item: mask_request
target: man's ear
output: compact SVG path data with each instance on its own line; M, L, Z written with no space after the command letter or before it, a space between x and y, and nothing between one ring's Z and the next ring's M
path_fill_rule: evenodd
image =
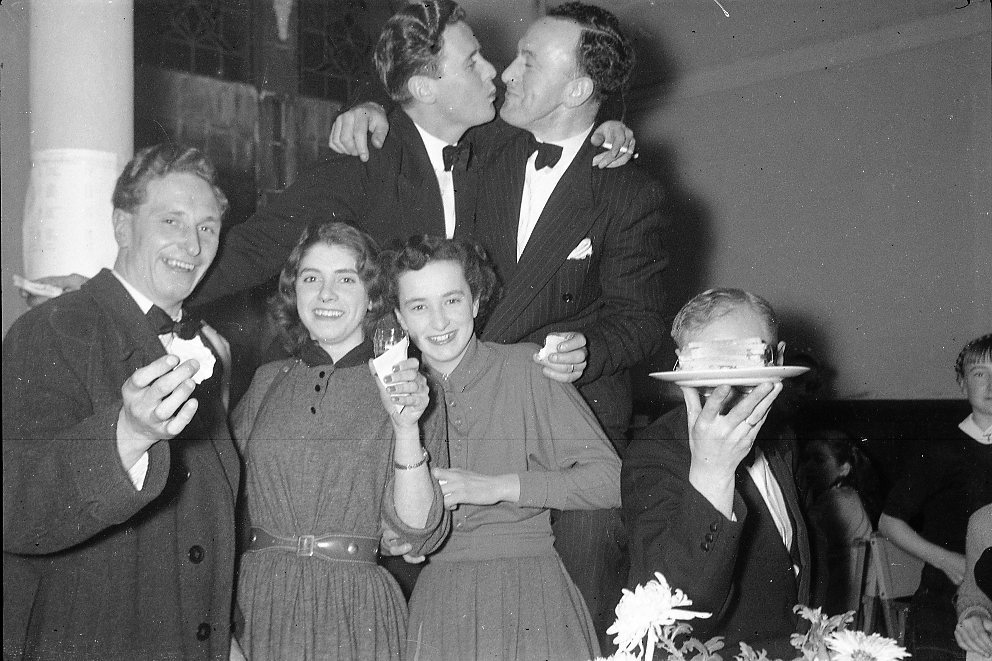
M132 214L124 210L114 208L112 216L112 222L115 239L119 248L126 248L130 246L133 234L133 228L132 224L133 218Z
M574 108L582 105L588 101L592 96L595 88L593 81L587 76L583 76L570 81L566 87L565 92L565 97L563 102L566 107Z
M434 78L424 75L412 75L407 82L407 88L413 99L421 103L428 104L433 104L436 100L436 91L434 85Z
M477 297L473 299L473 319L477 318L480 308L480 299Z

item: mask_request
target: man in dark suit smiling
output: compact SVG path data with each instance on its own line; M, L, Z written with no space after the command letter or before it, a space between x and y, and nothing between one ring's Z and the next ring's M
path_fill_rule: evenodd
M3 517L4 659L244 659L231 634L235 542L234 507L241 472L227 424L223 358L230 356L224 339L190 315L182 305L215 257L226 198L216 185L215 169L199 150L168 144L142 149L123 170L113 193L113 227L119 250L113 270L104 269L76 291L55 298L19 318L3 341Z

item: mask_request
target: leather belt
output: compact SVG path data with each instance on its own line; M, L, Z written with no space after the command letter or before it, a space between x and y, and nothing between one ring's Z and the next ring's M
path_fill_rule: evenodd
M251 527L248 551L278 550L294 554L301 557L317 557L325 560L366 563L376 563L378 550L378 538L338 535L324 535L320 536L306 535L285 537L273 535L261 528Z

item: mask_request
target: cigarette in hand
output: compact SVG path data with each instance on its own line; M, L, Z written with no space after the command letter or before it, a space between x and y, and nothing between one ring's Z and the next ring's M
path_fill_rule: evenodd
M612 143L608 142L604 142L599 146L603 149L609 150L613 148ZM630 149L625 146L621 146L619 153L624 154L630 153ZM639 157L639 153L635 152L631 158L636 158L635 159Z

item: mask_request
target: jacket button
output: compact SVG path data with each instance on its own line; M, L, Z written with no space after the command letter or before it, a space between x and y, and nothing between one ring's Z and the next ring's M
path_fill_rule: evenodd
M705 540L708 542L713 542L715 539L715 535L712 533L707 533L705 536Z
M710 524L710 531L715 532L717 532L719 528L719 524L716 522L714 522Z
M708 552L711 548L711 544L709 542L705 542L701 544L701 549Z
M354 555L358 552L358 548L356 544L352 543L348 545L347 549L347 553L350 555Z
M209 623L203 622L197 627L196 637L198 640L203 641L207 640L210 637L212 629Z
M572 303L574 299L573 295L569 293L566 293L561 296L563 302L568 303Z
M188 556L192 563L197 564L201 562L204 558L204 549L198 545L194 545L189 549Z

